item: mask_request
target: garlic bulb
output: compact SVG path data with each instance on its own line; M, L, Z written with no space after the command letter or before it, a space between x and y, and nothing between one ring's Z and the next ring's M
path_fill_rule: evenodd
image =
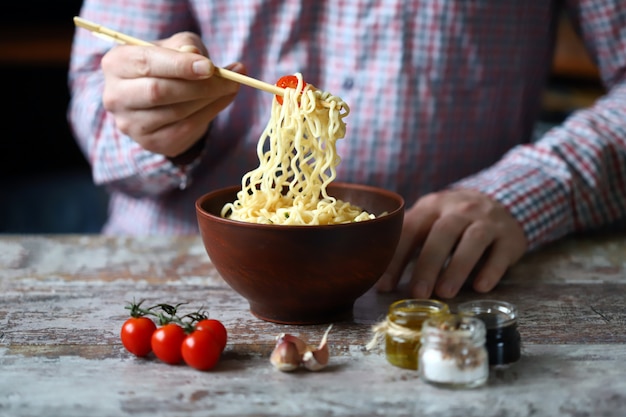
M284 372L290 372L295 370L302 364L307 370L314 371L318 371L326 367L329 361L330 355L329 348L327 342L329 332L332 328L332 323L324 334L320 343L317 347L311 347L303 340L290 334L282 333L276 337L276 344L270 357L270 361L275 368Z

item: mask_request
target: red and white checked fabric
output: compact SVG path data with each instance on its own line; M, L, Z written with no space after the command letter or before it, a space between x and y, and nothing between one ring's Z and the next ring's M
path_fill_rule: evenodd
M341 158L337 179L380 186L400 192L410 204L426 193L452 186L473 188L488 193L506 205L523 226L532 248L570 233L626 217L626 10L621 0L588 0L556 2L545 0L399 0L371 1L239 0L235 2L198 0L85 0L80 16L145 40L161 39L183 30L200 32L214 62L221 66L237 61L245 63L251 76L273 83L282 75L301 72L307 82L343 98L350 106L346 138L337 143ZM95 183L107 187L111 194L110 217L102 232L110 234L197 234L194 202L197 197L220 186L239 184L243 174L258 165L255 146L270 115L271 95L243 86L234 103L214 120L202 155L183 171L161 156L148 152L120 132L101 104L103 81L99 60L113 45L77 28L69 77L73 97L68 114L77 140L91 164ZM549 131L538 143L530 144L545 82L551 63L555 24L559 15L557 4L566 3L600 69L609 94L591 108L574 113L563 125Z

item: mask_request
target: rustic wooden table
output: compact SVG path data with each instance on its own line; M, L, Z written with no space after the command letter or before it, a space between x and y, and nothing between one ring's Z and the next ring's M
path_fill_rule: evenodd
M366 351L365 346L372 336L371 326L385 316L389 303L404 296L402 292L382 295L370 291L356 302L353 320L335 324L330 336L331 363L320 373L307 372L281 373L273 368L268 359L278 333L289 332L316 343L327 325L287 326L260 321L249 313L247 303L224 283L210 263L198 238L110 238L99 236L0 236L0 416L227 416L312 416L501 416L626 416L626 237L614 235L569 239L525 258L488 297L513 302L520 310L519 325L523 343L522 359L506 371L492 371L487 386L472 390L442 390L421 382L416 373L388 365L382 350ZM230 332L230 340L216 369L203 373L186 366L170 366L153 359L137 359L125 351L119 340L119 327L127 317L126 302L135 298L158 302L189 302L189 306L205 306L212 317L222 320ZM454 303L481 297L466 290Z

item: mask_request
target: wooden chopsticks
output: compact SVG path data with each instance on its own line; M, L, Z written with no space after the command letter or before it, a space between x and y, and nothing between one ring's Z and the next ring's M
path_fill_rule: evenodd
M101 25L94 23L79 17L74 17L74 22L76 26L84 28L101 37L119 43L124 44L144 46L155 46L154 44L110 29ZM267 83L254 78L243 75L236 72L215 66L215 74L223 78L267 92L275 95L284 96L284 90L278 86Z

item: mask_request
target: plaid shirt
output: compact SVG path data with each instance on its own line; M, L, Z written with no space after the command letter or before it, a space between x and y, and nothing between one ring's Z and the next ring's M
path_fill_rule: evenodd
M85 0L80 16L145 40L156 40L187 29L201 34L216 65L240 61L247 65L250 76L274 83L282 75L301 72L306 81L343 98L351 106L346 137L337 144L342 160L338 170L338 180L381 186L401 193L409 205L426 193L452 186L479 189L504 203L523 226L532 248L573 232L609 223L626 216L626 8L621 0L581 0L566 3L600 69L608 94L592 107L573 114L563 125L551 130L537 143L530 143L551 61L560 4L546 0L477 0L365 1L243 0L233 1L179 0ZM116 129L113 118L102 107L103 78L99 61L112 45L77 28L70 70L72 100L68 114L78 141L92 165L94 182L111 190L110 216L103 232L114 234L197 234L194 200L217 187L239 184L244 173L258 165L255 146L269 117L272 96L243 85L234 102L213 121L202 155L182 169L164 157L146 151Z

